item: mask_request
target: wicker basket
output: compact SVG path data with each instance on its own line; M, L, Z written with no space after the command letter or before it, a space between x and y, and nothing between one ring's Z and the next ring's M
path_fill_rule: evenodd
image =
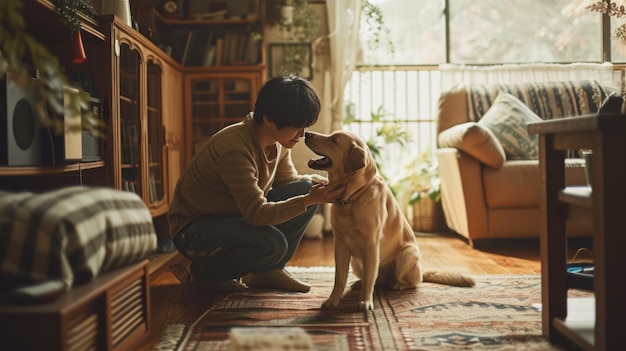
M415 231L432 233L433 232L440 232L444 230L444 220L442 206L440 201L435 202L426 196L412 206L413 213L412 218L412 227Z

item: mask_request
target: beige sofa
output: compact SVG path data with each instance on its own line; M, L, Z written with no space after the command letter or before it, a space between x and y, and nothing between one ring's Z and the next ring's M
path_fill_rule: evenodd
M582 115L596 112L607 94L617 89L610 87L604 87L593 81L572 81L509 85L478 85L458 84L440 95L437 118L438 148L436 152L441 180L442 203L447 225L451 230L464 237L473 245L479 242L486 243L491 239L520 238L535 238L539 236L541 218L539 208L541 181L539 170L537 136L526 133L526 124L537 120ZM573 151L566 162L566 183L585 185L584 162ZM568 232L573 236L588 236L591 228L568 224Z

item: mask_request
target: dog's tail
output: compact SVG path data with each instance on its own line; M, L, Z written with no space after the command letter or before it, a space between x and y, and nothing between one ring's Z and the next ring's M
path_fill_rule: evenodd
M474 279L459 273L445 272L432 271L428 271L423 273L423 281L426 282L436 283L445 285L461 287L474 287L475 283Z

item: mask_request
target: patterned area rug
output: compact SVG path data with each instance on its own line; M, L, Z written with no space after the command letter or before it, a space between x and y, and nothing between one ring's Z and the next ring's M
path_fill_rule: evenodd
M340 308L325 311L319 308L331 291L333 282L333 269L320 267L299 269L290 266L289 270L297 277L313 286L308 294L287 293L265 290L251 290L239 293L232 293L221 298L191 326L179 329L174 340L162 344L155 349L162 350L196 351L205 350L230 350L229 332L232 327L301 327L310 335L317 350L513 350L562 350L544 340L541 334L541 312L536 308L541 299L539 275L474 275L477 285L473 288L460 288L424 283L415 290L406 292L376 290L374 311L356 313L358 292L348 291Z

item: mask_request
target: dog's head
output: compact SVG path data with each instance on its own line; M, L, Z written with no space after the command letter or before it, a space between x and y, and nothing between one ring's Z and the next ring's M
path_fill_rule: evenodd
M311 132L305 133L305 143L311 150L322 158L308 161L308 166L313 169L327 171L331 183L341 180L346 180L357 174L362 174L364 180L368 180L375 176L376 172L376 166L372 155L367 145L363 139L352 133L344 131L337 131L328 135Z

